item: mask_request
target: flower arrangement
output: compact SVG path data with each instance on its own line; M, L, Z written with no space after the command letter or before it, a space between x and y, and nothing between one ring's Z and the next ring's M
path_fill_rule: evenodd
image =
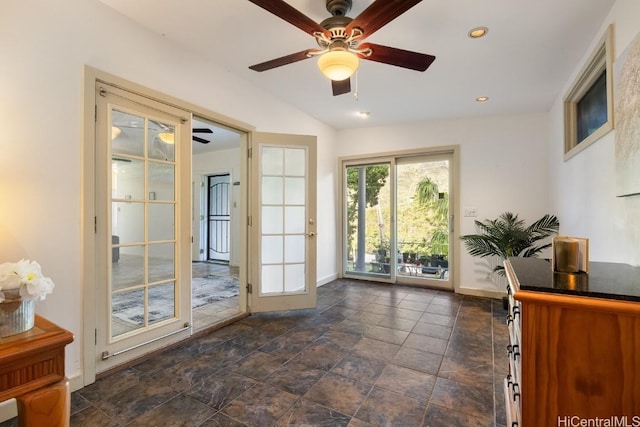
M0 304L6 300L11 301L20 298L23 300L44 300L47 294L51 294L54 287L53 281L49 278L42 275L40 266L37 262L23 259L15 263L4 263L0 264Z

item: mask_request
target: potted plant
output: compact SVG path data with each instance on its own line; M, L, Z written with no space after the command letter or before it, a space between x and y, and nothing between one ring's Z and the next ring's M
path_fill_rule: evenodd
M559 228L559 221L556 216L547 214L527 227L524 220L519 219L517 214L509 212L504 212L496 220L474 221L479 234L465 235L461 237L467 250L471 255L480 257L497 256L504 260L511 256L530 257L535 257L543 250L551 246L551 242L542 242L547 238L557 233ZM505 276L504 266L499 265L494 268L494 273Z

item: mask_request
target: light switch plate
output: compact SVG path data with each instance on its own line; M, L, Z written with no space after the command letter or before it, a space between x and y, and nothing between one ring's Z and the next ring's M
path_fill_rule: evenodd
M464 210L464 216L467 217L477 217L477 208L475 207L465 207Z

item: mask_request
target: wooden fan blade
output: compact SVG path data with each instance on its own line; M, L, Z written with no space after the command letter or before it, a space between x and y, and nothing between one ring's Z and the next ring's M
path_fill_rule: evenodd
M205 133L212 134L213 132L211 129L207 128L193 128L192 131L194 133Z
M368 37L376 31L414 6L423 0L376 0L359 15L349 23L346 27L347 34L350 34L353 28L360 28L364 33L363 38Z
M197 142L199 142L203 144L207 144L211 142L211 141L196 136L192 136L192 139Z
M350 82L350 78L340 81L335 81L333 80L331 81L332 85L333 96L335 96L345 94L350 92L351 90Z
M324 28L314 21L291 6L283 0L248 0L251 2L275 15L311 35L312 35L316 32L324 33L328 37L330 37L330 33Z
M303 51L292 54L278 58L258 64L250 66L249 68L255 71L261 72L299 61L310 58L309 57L308 53L315 50L313 49L308 49Z
M420 53L371 43L364 43L358 46L364 49L370 48L372 52L370 56L359 55L360 58L414 70L419 71L425 71L432 63L435 59L435 56Z

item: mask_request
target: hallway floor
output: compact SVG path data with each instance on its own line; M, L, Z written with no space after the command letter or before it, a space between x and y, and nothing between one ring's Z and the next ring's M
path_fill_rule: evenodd
M197 331L201 330L228 319L240 313L238 296L228 298L193 309L192 318L193 326L193 330ZM226 264L222 264L210 262L192 262L192 277L205 277L209 275L215 275L225 277L238 277L237 268L233 268Z
M318 309L249 316L236 323L185 343L158 356L105 378L72 394L72 426L307 426L492 427L505 425L501 382L507 370L506 347L508 338L501 301L410 287L381 285L368 282L338 280L318 288ZM12 420L0 425L4 427L18 424Z

